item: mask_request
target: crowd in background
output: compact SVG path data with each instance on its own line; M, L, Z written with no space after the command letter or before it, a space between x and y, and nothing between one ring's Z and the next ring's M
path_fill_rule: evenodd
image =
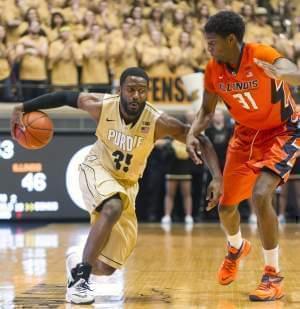
M300 2L296 0L194 0L189 1L135 0L0 0L0 101L11 101L31 98L53 89L70 88L94 91L110 91L117 86L120 74L125 67L138 65L146 69L150 76L175 74L180 76L204 69L209 57L205 48L202 29L209 16L223 9L230 9L240 13L244 18L247 24L245 41L259 42L272 45L284 55L300 65L300 31Z

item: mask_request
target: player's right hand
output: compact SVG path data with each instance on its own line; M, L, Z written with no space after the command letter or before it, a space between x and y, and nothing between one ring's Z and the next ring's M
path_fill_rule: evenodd
M18 126L21 130L25 131L25 127L22 120L23 114L23 104L19 104L15 106L12 112L10 123L11 131L11 135L13 139L16 139L15 132L15 127Z
M263 69L266 75L273 79L278 80L282 79L282 73L280 69L279 69L274 65L265 61L264 61L254 58L254 63L256 63L256 65Z
M202 164L201 156L200 143L199 139L197 138L192 134L188 134L187 136L186 143L186 148L188 153L190 157L196 165Z
M214 177L209 184L207 190L207 194L206 199L208 202L208 206L207 204L206 210L209 211L218 205L219 201L220 198L223 192L223 181L222 177Z

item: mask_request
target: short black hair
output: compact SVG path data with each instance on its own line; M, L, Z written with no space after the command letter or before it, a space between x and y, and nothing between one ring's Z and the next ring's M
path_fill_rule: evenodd
M210 17L204 27L205 33L214 33L224 38L231 34L234 34L239 42L243 41L245 30L245 23L240 15L231 11L221 11L216 14Z
M136 76L144 78L147 82L147 86L149 83L149 77L147 73L141 68L137 67L130 67L126 69L125 69L122 73L120 77L120 85L122 86L128 76Z

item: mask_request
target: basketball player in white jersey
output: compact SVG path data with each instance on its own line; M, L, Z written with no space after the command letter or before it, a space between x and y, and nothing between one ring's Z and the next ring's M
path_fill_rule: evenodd
M142 175L148 158L156 140L169 136L185 143L188 127L181 122L159 111L146 101L149 79L145 71L139 68L127 68L120 77L120 95L80 93L67 91L47 94L26 102L17 105L14 109L11 120L12 134L13 138L15 125L22 126L22 116L24 112L50 108L66 105L87 111L97 123L96 135L98 139L80 167L80 185L85 205L91 216L91 226L82 256L77 262L73 252L67 253L67 265L68 283L66 295L66 301L78 304L92 303L95 297L89 286L89 278L91 273L98 275L110 275L117 269L122 267L134 249L137 238L137 221L135 211L135 200L138 190L138 180ZM202 156L210 168L213 178L208 190L209 204L216 204L220 195L222 178L216 155L211 144L205 137L201 135L200 140Z

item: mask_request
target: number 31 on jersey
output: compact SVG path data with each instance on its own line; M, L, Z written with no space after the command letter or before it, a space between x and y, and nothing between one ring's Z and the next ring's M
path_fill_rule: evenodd
M237 93L232 96L242 105L243 109L244 108L247 110L258 110L258 107L255 101L250 92L245 92L243 93Z

